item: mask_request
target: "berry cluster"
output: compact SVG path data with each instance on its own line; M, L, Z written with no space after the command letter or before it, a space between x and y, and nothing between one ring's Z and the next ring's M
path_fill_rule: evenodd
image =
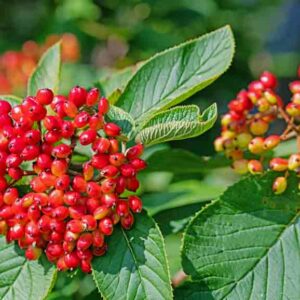
M259 174L268 169L279 172L283 172L282 175L276 178L273 184L273 189L275 194L281 194L287 189L287 177L290 171L294 171L300 175L300 152L292 155L288 158L275 158L268 160L267 152L275 148L282 142L294 138L299 138L300 132L300 126L298 125L300 120L300 80L293 81L289 84L289 88L292 95L289 103L285 106L279 95L276 93L277 79L275 75L269 72L263 72L259 79L250 83L247 90L243 90L238 93L236 98L228 104L229 112L224 115L221 120L222 130L221 136L215 140L215 147L216 151L225 153L226 157L233 160L232 166L235 171L241 174L249 173L254 174ZM283 119L286 123L286 129L280 134L268 134L271 123L279 119ZM300 67L297 74L300 78Z
M118 223L125 229L130 229L134 221L133 213L139 213L142 209L141 199L132 193L138 189L140 183L135 175L147 165L140 157L143 151L143 145L138 144L126 149L126 139L121 133L121 129L116 123L105 121L110 106L106 98L101 98L99 90L95 88L88 91L81 87L77 86L71 89L68 97L60 95L54 96L50 89L40 89L35 96L26 97L21 104L13 107L6 101L0 101L0 233L5 234L8 242L17 241L20 248L26 249L25 254L28 259L37 259L44 249L49 261L56 263L59 270L66 270L80 267L85 272L90 272L92 257L103 255L107 249L105 238L113 233L114 226ZM75 163L73 153L79 147L89 147L93 155L82 164ZM31 185L29 190L22 191L27 182Z
M0 56L0 94L21 93L25 87L28 79L34 69L35 69L40 58L45 51L57 41L62 40L62 61L73 62L79 60L80 48L77 38L72 34L66 33L62 35L49 35L44 44L40 45L33 41L28 41L23 44L21 51L7 51Z

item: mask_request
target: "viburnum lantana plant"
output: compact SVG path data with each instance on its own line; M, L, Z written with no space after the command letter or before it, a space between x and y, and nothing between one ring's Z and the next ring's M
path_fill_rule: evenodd
M299 125L300 107L300 80L293 81L289 85L289 89L291 93L291 101L285 106L280 96L276 93L277 83L277 78L273 73L265 71L261 75L259 79L250 83L247 90L243 90L239 92L234 100L230 101L228 106L229 112L223 116L221 121L222 127L222 135L215 140L215 149L219 152L224 152L227 157L233 160L232 168L238 173L245 174L249 172L252 174L261 174L267 169L282 173L274 180L273 187L274 194L281 194L286 190L289 171L294 171L299 174L300 168L300 157L299 150L288 158L276 157L268 160L268 151L275 149L280 143L292 139L296 139L299 144L299 137L300 129ZM269 129L271 124L278 120L283 120L286 125L284 130L279 134L268 134ZM248 151L254 156L250 158L244 158ZM298 69L298 75L300 78L300 66Z
M10 95L0 95L0 231L5 237L0 237L0 299L44 300L54 285L58 271L66 271L62 274L91 273L96 286L104 299L173 299L173 292L163 236L156 222L143 208L143 188L140 183L148 168L146 161L150 154L158 150L151 145L195 137L210 129L217 119L217 109L215 103L202 112L197 105L176 106L214 81L227 70L233 58L234 44L231 29L227 26L201 37L187 42L158 54L134 68L128 73L106 83L98 82L88 87L75 86L65 93L59 91L60 84L64 79L60 78L61 54L60 43L53 45L43 56L28 82L27 94L22 98Z

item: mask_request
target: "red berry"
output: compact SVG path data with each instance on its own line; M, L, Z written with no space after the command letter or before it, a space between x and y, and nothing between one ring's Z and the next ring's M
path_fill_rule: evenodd
M113 231L113 224L112 220L108 217L106 217L102 219L99 222L99 228L101 232L105 235L111 235Z
M79 107L83 106L86 102L87 92L83 87L76 86L72 88L69 94L69 101L73 102L77 107Z
M36 97L36 101L41 104L44 105L49 105L52 101L54 96L52 91L49 89L45 88L37 91Z
M92 143L93 143L96 138L97 134L97 131L93 129L88 129L80 134L79 139L80 143L83 145L88 145Z
M129 196L128 200L130 209L135 213L140 213L142 209L142 203L141 199L137 196Z
M114 123L106 123L104 126L104 131L107 136L111 137L115 137L119 135L120 135L121 131L121 128L117 125Z
M269 88L274 89L277 85L277 80L276 76L273 73L266 71L264 72L263 72L260 78L260 82L262 83L265 88Z
M92 88L87 94L86 100L86 104L89 106L92 106L96 104L99 98L100 94L100 93L99 89L95 88Z
M99 100L98 108L98 112L101 114L106 114L109 110L109 103L107 99L103 97Z
M74 120L74 126L77 128L82 128L87 125L88 125L90 119L90 115L87 112L83 111L76 115L75 119Z

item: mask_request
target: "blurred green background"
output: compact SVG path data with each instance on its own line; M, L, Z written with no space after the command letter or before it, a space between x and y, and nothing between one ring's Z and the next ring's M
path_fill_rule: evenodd
M64 80L60 91L64 92L73 85L82 84L89 87L115 70L129 66L148 58L157 52L227 24L232 26L236 42L236 53L231 69L216 82L187 101L194 103L203 108L217 101L220 113L225 112L227 103L233 98L236 93L266 69L276 72L280 79L280 93L286 96L288 92L284 85L289 79L294 77L300 58L300 4L298 0L152 0L35 0L11 1L0 1L0 54L10 50L20 50L24 42L32 39L42 45L50 34L73 33L78 39L81 50L80 58L77 63L66 63L63 68ZM211 172L207 174L193 173L178 174L167 172L149 172L142 176L144 195L148 204L160 198L176 194L177 200L183 199L182 212L186 211L186 216L198 210L206 200L210 200L223 191L226 186L235 180L234 176L226 169L217 173ZM77 274L59 274L58 281L49 299L99 299L91 277ZM189 218L182 216L179 220L173 210L153 212L156 219L162 227L166 240L172 275L180 268L179 250L181 230ZM216 126L201 137L185 141L173 142L163 147L188 149L198 155L214 155L212 142L220 129ZM170 222L165 224L166 213ZM180 190L185 194L180 199ZM190 200L184 203L187 196ZM17 93L22 93L20 88Z

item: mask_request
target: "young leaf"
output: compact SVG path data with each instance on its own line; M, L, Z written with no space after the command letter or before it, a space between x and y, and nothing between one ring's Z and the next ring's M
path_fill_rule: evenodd
M139 122L149 119L155 113L159 111L170 107L181 102L210 84L226 71L231 63L234 51L234 41L230 26L226 26L211 33L187 42L158 54L143 64L142 66L131 79L117 102L118 106L131 114L133 118Z
M92 261L94 279L97 286L103 297L110 300L134 299L153 299L157 300L164 299L172 299L172 291L170 283L170 278L163 239L158 227L151 218L144 213L137 216L133 230L126 231L120 228L116 229L113 235L109 240L108 245L109 250L105 256L96 258Z
M199 109L196 105L184 106L179 106L157 114L144 125L143 128L136 137L136 140L148 146L155 144L173 140L180 140L198 136L211 128L217 119L217 108L215 103L204 111L202 115L199 115Z
M58 90L59 84L60 71L61 63L61 46L60 41L46 51L41 58L36 68L30 78L28 82L27 91L27 95L35 95L38 89L44 88L48 88L52 89L55 94Z
M29 261L24 256L24 251L20 250L14 243L7 244L4 237L0 237L0 298L6 300L18 300L22 299L31 300L40 300L45 298L52 288L53 285L56 278L56 270L55 266L48 262L48 260L43 256L37 261Z
M291 173L288 182L288 189L281 195L275 195L272 190L272 183L278 174L269 173L263 176L249 177L230 187L218 201L200 211L188 226L184 239L182 258L184 271L188 274L202 286L206 286L210 290L214 299L283 299L297 299L300 294L299 280L300 276L300 202L297 176Z
M0 95L0 100L5 100L11 104L12 105L16 105L21 103L22 101L23 100L19 97L12 95Z
M131 116L126 112L120 108L112 105L111 104L110 109L107 115L109 121L113 122L120 126L122 129L122 134L126 135L129 138L134 129L135 125L135 123Z

